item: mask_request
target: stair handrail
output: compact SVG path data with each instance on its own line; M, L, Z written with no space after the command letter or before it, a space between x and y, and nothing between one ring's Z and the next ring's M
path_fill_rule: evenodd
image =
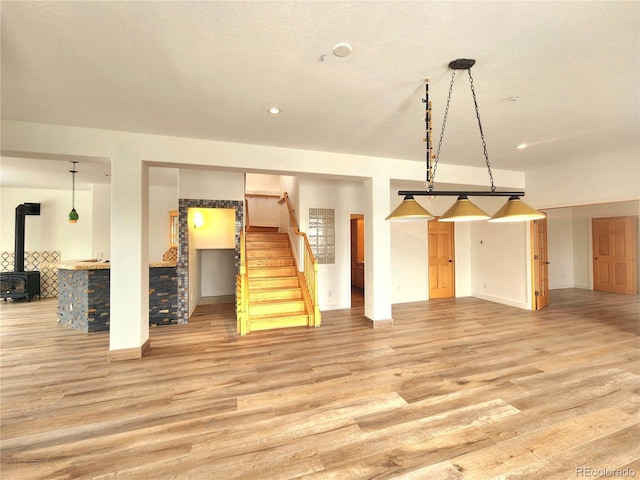
M248 233L250 230L250 226L249 207L249 203L247 197L245 193L245 228Z
M314 255L309 241L307 235L299 230L298 224L287 192L283 192L283 197L278 203L285 203L287 207L291 224L295 235L302 238L305 246L304 251L303 271L308 291L311 299L313 310L313 320L309 323L318 328L321 324L321 316L319 307L318 286L318 263Z
M241 335L246 335L248 332L249 299L248 292L248 280L246 262L246 236L244 231L240 231L240 263L236 281L236 302L237 324L237 332Z

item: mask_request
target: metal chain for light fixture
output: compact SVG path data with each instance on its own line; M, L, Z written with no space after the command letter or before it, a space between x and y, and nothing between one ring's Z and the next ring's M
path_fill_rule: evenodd
M494 186L494 182L488 155L487 148L482 127L476 95L473 80L471 73L471 67L467 70L469 75L471 90L475 107L476 115L478 122L481 139L486 163L490 180L491 187L491 191L495 193L496 187Z
M445 131L456 73L455 68L452 73L444 114L442 127L436 152L434 163L430 167L430 149L427 147L427 175L428 191L433 191L435 176L439 159ZM491 168L485 139L480 116L473 80L470 66L467 70L469 76L472 95L476 112L486 165L487 167L492 193L496 190ZM429 137L429 132L427 132L427 140Z
M441 149L443 141L450 103L452 96L452 91L455 79L456 70L453 70L451 79L449 87L448 95L444 114L442 128L440 134L438 145L434 162L432 169L431 176L428 182L428 191L433 191L435 176ZM429 172L426 174L429 175Z

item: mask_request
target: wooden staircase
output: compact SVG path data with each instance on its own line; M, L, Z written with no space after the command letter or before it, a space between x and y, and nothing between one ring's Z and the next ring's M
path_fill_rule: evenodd
M248 281L248 292L249 304L248 311L249 331L263 330L299 326L308 326L310 317L307 304L308 296L304 279L298 272L289 242L288 234L273 232L251 232L246 233L246 261Z

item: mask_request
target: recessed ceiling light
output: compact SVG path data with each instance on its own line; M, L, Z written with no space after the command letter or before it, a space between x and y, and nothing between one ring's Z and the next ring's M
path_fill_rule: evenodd
M351 45L347 43L341 42L343 43L339 43L334 46L333 51L334 55L338 57L345 57L347 56L351 53L352 49Z
M268 112L273 115L276 115L280 113L280 109L276 107L272 107L268 109Z
M523 143L524 144L520 144L515 147L518 149L524 149L528 147L528 145Z

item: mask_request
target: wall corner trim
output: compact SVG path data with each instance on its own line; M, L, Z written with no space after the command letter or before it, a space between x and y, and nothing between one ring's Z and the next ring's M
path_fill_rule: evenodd
M374 329L387 328L392 328L393 326L393 319L373 320L366 316L363 317L363 318L366 324L370 327Z
M107 359L109 362L114 361L133 360L142 358L150 349L150 339L148 338L140 347L124 349L110 350L107 355Z

